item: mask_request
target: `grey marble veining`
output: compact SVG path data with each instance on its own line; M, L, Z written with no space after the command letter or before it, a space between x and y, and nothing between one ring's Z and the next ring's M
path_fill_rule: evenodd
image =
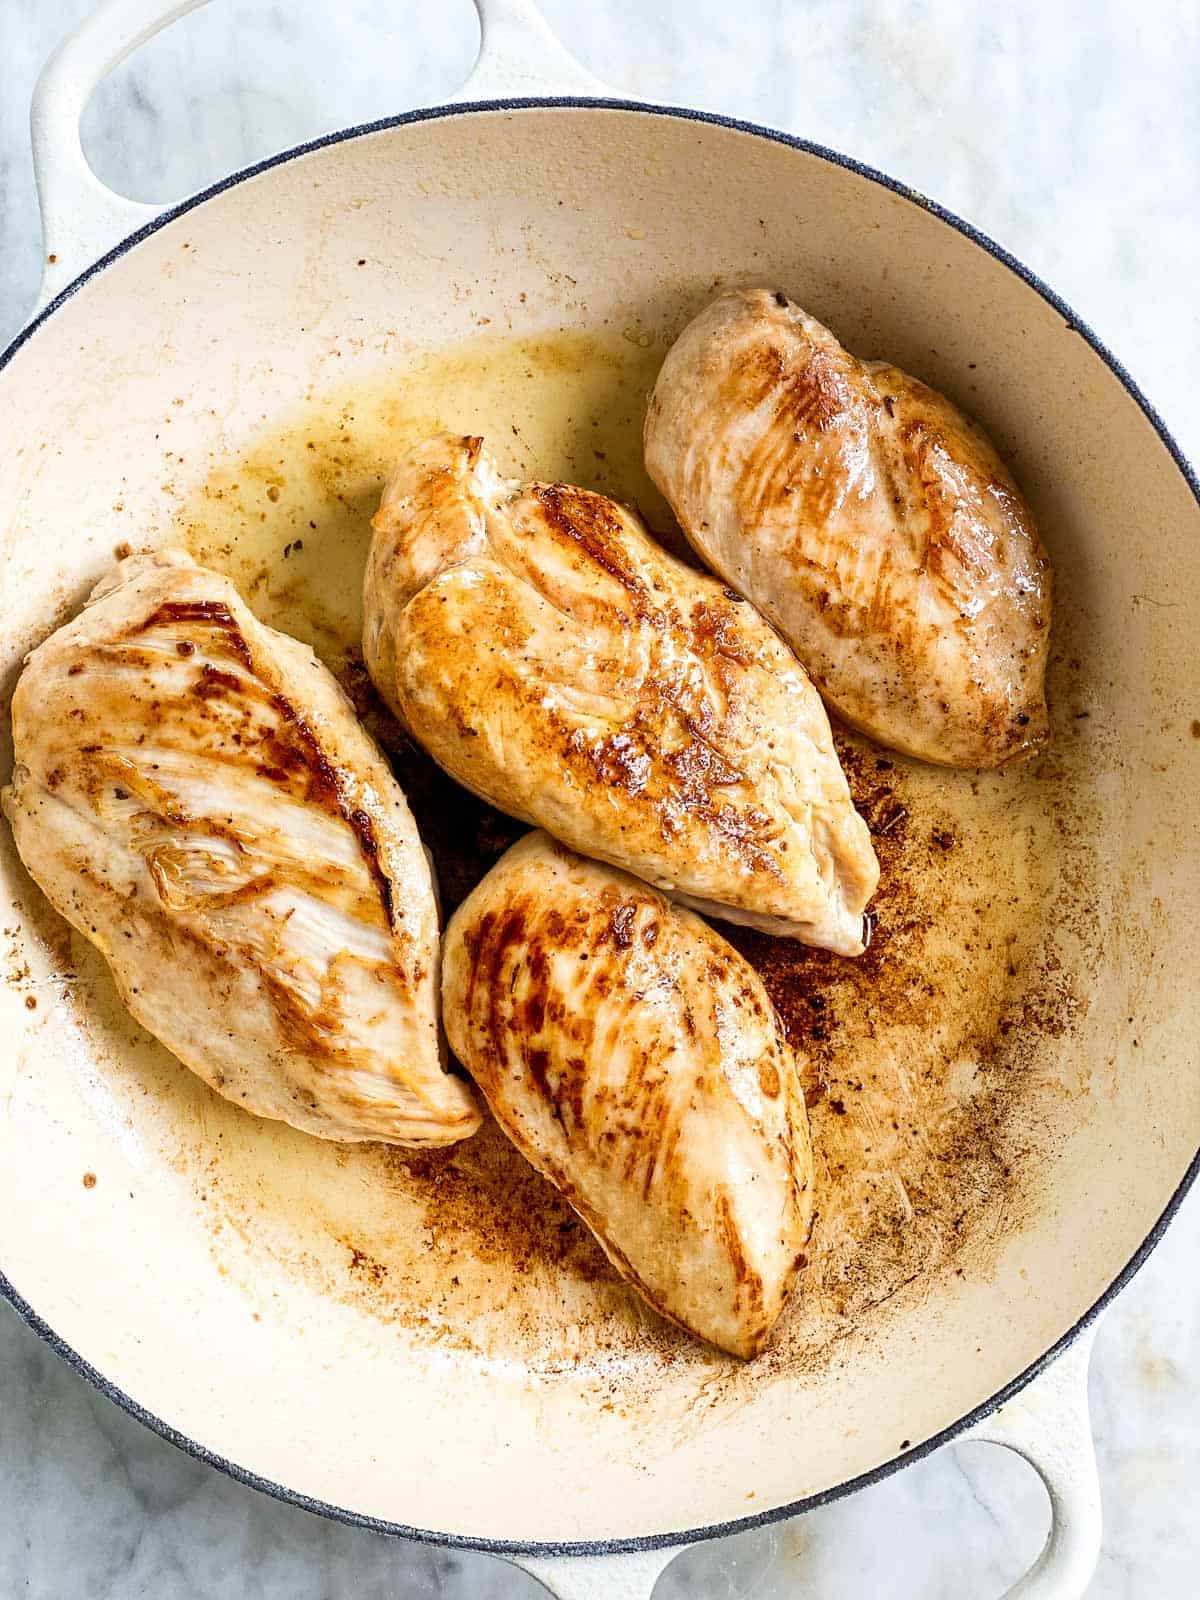
M1121 355L1193 458L1200 457L1200 407L1194 376L1200 343L1200 6L1195 1L1013 0L1007 7L939 0L608 0L545 0L544 11L574 52L618 92L697 104L785 127L880 166L973 220L1051 282ZM246 1490L161 1442L87 1387L5 1309L0 1310L0 1595L43 1600L312 1600L536 1596L534 1581L491 1559L405 1544L331 1524ZM84 120L88 155L105 179L144 199L171 200L235 167L328 129L451 96L472 61L478 33L469 1L351 0L337 7L220 0L153 41L102 86ZM990 1600L1030 1562L1048 1522L1045 1495L1029 1468L994 1447L953 1448L868 1491L790 1525L686 1553L660 1582L658 1600L819 1595L822 1600ZM1200 1193L1102 1326L1092 1372L1092 1404L1105 1498L1105 1546L1092 1600L1192 1600L1200 1579ZM36 68L59 35L87 10L86 0L0 0L0 344L20 326L36 291L41 251L25 125Z

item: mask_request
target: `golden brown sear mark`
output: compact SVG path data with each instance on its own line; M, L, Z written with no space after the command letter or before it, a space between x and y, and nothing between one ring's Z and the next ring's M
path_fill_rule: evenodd
M280 731L272 729L258 735L265 759L255 767L257 774L283 786L299 775L305 782L303 797L342 819L352 831L377 892L387 926L394 926L393 886L380 861L377 835L369 814L345 795L338 773L308 723L284 693L265 691L267 703L283 725ZM142 635L156 628L190 624L203 628L209 648L214 640L246 670L247 678L204 662L190 692L200 701L257 699L264 692L256 675L252 653L229 608L219 600L164 601L137 629ZM197 649L194 640L176 640L175 649L180 656L191 657Z

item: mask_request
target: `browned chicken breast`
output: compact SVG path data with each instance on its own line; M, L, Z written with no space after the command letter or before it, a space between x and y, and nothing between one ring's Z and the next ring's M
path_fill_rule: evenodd
M405 798L335 682L307 648L257 622L228 579L173 551L125 560L97 587L84 611L30 654L12 704L16 768L3 800L24 864L60 913L102 951L131 1013L213 1088L248 1109L329 1139L439 1146L473 1134L481 1119L469 1087L444 1069L437 1022L438 920L430 869Z
M646 465L697 551L728 583L755 603L788 640L837 715L882 743L925 760L961 767L992 767L1029 754L1049 733L1044 683L1050 624L1051 572L1028 509L1006 468L981 430L939 394L889 364L856 360L825 328L780 294L762 288L724 293L689 324L666 357L649 405L645 430Z
M378 509L365 586L364 654L376 686L412 733L456 780L510 814L545 827L572 847L637 873L678 898L720 916L853 955L861 950L863 912L879 872L866 826L854 810L821 702L793 655L751 606L658 548L633 512L597 494L558 484L517 485L499 480L478 439L439 434L398 464Z
M450 1043L486 1096L499 1122L528 1160L568 1198L618 1269L656 1310L693 1333L743 1358L760 1352L790 1294L812 1221L812 1164L805 1107L793 1060L766 992L750 965L699 918L623 872L580 858L538 831L510 849L453 916L444 941L443 1006Z

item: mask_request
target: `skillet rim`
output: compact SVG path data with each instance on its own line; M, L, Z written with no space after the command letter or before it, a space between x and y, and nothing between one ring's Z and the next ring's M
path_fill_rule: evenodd
M0 1293L25 1324L95 1389L153 1432L201 1462L270 1497L344 1524L420 1543L500 1555L600 1556L691 1545L773 1524L833 1502L876 1483L937 1450L980 1423L1037 1377L1094 1322L1144 1265L1200 1174L1199 1147L1157 1221L1100 1296L1049 1349L991 1396L933 1436L858 1475L786 1505L688 1530L620 1538L531 1542L435 1531L378 1518L305 1495L239 1465L187 1436L147 1410L78 1354L39 1316L0 1269ZM502 98L421 108L338 130L290 148L236 171L170 207L112 247L67 284L0 352L0 375L39 328L79 290L144 239L224 191L287 162L329 146L414 123L485 112L570 109L647 114L710 125L757 137L808 154L886 189L949 226L1003 265L1063 318L1069 330L1078 333L1112 373L1152 427L1200 507L1200 480L1166 425L1130 373L1085 321L1031 269L974 225L882 171L818 143L742 119L699 110L616 97L558 96Z

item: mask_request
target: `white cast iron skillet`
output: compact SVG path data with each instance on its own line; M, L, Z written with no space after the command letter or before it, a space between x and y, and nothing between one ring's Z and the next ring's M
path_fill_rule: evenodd
M1200 668L1189 620L1200 614L1199 491L1172 441L1126 374L1059 300L995 245L902 186L827 151L729 120L603 98L522 0L478 0L484 47L462 103L349 130L264 163L159 216L102 188L79 148L79 115L97 79L192 0L109 0L46 67L34 105L35 152L49 260L41 310L0 361L0 683L7 698L25 652L75 607L119 547L193 536L201 486L321 385L381 384L428 352L477 333L593 332L657 351L720 280L780 283L862 354L887 356L948 392L981 418L1013 462L1050 544L1057 575L1053 750L1038 770L982 782L901 772L918 808L957 786L967 844L944 891L989 881L984 936L1008 904L1037 904L1037 946L1014 960L1008 1022L987 1059L945 1054L946 1082L999 1108L942 1184L912 1197L899 1251L968 1172L989 1172L991 1189L963 1199L969 1247L934 1229L911 1281L886 1280L887 1228L832 1300L804 1293L773 1354L745 1369L659 1331L612 1280L539 1259L518 1270L467 1206L428 1201L442 1178L370 1152L349 1154L239 1115L181 1070L121 1013L100 960L50 913L2 837L0 1133L0 1287L29 1323L99 1387L166 1437L245 1482L328 1515L386 1531L509 1554L564 1594L646 1593L677 1546L819 1505L969 1431L1027 1454L1050 1489L1054 1525L1043 1557L1012 1595L1079 1596L1099 1550L1099 1498L1086 1415L1086 1353L1094 1318L1151 1250L1196 1172L1200 1117L1190 913L1200 882L1194 785L1200 766ZM865 1085L903 1084L937 1042L926 1023L862 1064ZM353 582L362 559L311 530L309 588ZM253 520L269 531L292 492L287 464L280 506L265 492ZM930 961L931 1006L963 940L951 928L945 963ZM524 373L512 373L514 416L533 406ZM524 1202L492 1187L497 1219ZM250 600L282 604L270 574Z

